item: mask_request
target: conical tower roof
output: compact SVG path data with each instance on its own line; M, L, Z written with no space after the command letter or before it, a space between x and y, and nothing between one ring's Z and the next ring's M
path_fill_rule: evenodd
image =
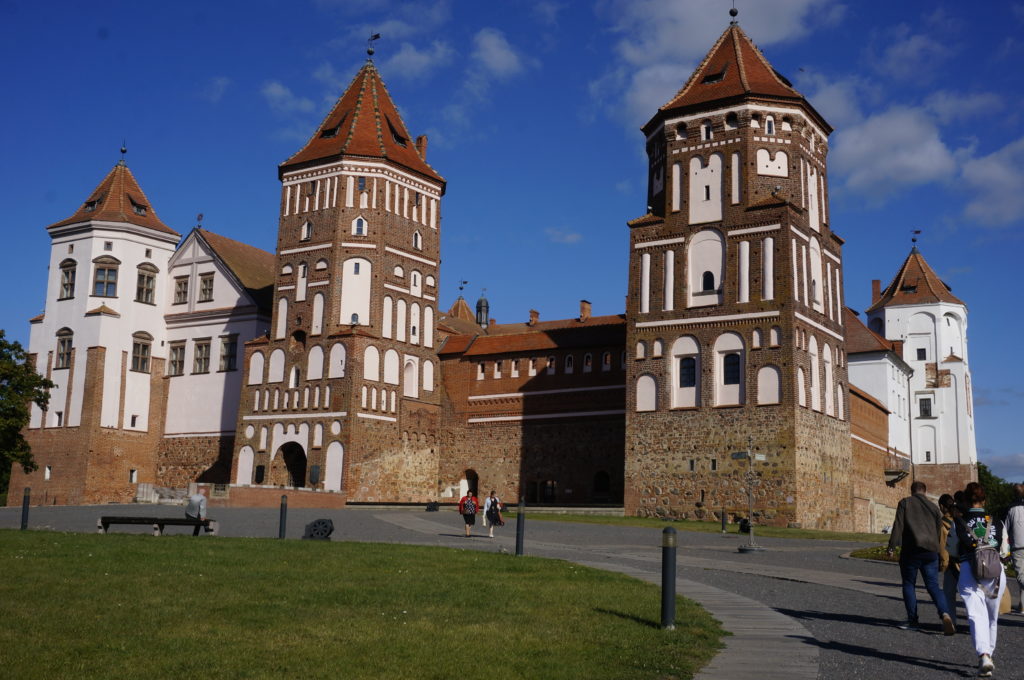
M801 103L810 110L818 122L830 133L832 128L793 86L788 80L774 69L762 53L737 24L732 23L723 33L684 85L669 102L662 106L648 127L667 112L691 108L707 108L707 104L758 96Z
M49 228L89 221L121 222L149 228L159 232L176 236L181 236L158 218L151 204L126 164L121 159L95 189L90 193L89 197L73 215L66 219L53 224Z
M952 294L950 287L943 282L928 264L915 245L890 285L882 293L879 299L868 308L868 312L891 306L927 304L943 302L967 306L962 301Z
M409 133L372 60L368 59L308 142L278 168L281 174L295 167L350 156L387 159L431 179L443 182L443 178L427 164Z

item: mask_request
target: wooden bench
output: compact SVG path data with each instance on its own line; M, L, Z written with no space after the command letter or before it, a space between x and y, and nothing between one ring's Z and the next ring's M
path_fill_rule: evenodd
M116 524L143 525L151 525L153 529L153 536L163 536L164 526L175 526L204 527L212 536L217 534L217 521L208 518L204 520L185 518L159 517L129 516L101 516L97 523L98 533L107 534L110 526Z

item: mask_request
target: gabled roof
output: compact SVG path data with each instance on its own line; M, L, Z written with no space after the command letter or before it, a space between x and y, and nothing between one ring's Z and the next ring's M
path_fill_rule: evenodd
M845 346L847 354L852 354L873 352L896 351L893 343L871 330L862 322L857 314L848 308L844 308L843 322L845 327Z
M249 293L260 307L270 309L271 305L276 272L276 259L273 254L258 248L200 228L195 228L196 235L203 240Z
M280 166L279 174L300 165L352 156L387 159L436 181L444 182L443 178L425 161L400 116L372 60L368 59L308 142L296 153Z
M624 346L626 328L624 315L589 317L586 321L567 319L539 322L531 326L525 323L493 325L487 329L488 334L476 336L460 335L449 338L440 354L462 354L466 356L479 356L528 351L543 351L560 348L610 346Z
M737 24L733 23L725 30L694 72L672 99L660 108L657 117L664 112L691 107L699 107L708 103L751 96L760 96L803 103L831 133L831 128L786 78L775 70L756 46Z
M125 163L121 159L71 217L53 224L49 228L57 227L92 220L127 223L152 229L162 233L179 236L177 232L166 225L158 218L153 207Z
M943 282L925 260L915 245L888 287L883 291L879 299L868 308L868 312L885 307L891 306L925 304L943 302L967 306L962 301L952 294L950 287Z

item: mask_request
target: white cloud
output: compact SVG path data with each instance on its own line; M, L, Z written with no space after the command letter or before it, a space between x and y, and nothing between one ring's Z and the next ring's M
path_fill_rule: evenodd
M717 35L726 28L728 17L723 3L718 0L694 0L670 3L663 0L612 0L603 6L603 12L610 19L612 32L623 36L616 46L619 62L600 78L590 84L591 95L598 99L610 114L619 118L632 127L641 125L685 83L696 63L709 50L708 36ZM744 29L762 46L793 40L807 33L812 26L822 24L833 25L842 19L844 6L834 0L776 0L770 3L752 3L742 8L739 18Z
M354 12L385 15L389 18L382 21L366 22L352 25L343 38L333 41L333 45L337 47L343 46L347 48L353 40L366 40L371 34L380 33L382 40L382 45L387 46L389 41L406 39L421 34L431 32L449 21L452 13L452 0L438 0L434 2L419 0L412 2L377 2L375 6L366 6L365 2L359 3L360 7L354 10L350 7L344 8ZM350 5L350 0L339 0Z
M547 0L542 0L534 5L532 9L532 13L538 22L546 26L555 26L558 22L558 13L567 7L564 4Z
M294 95L289 88L277 81L267 81L262 88L261 92L271 108L280 113L307 113L313 111L314 105L312 100Z
M222 98L231 82L230 78L223 76L209 78L201 94L201 97L212 103L218 103Z
M1024 453L1010 454L1001 455L992 453L991 451L985 450L979 456L979 461L989 467L992 473L1008 481L1016 483L1024 480Z
M880 74L895 80L917 80L928 79L936 75L938 65L951 56L955 51L950 42L941 42L924 34L912 34L908 25L902 24L883 32L877 39L884 45L880 53L872 50L871 57L872 66Z
M925 107L934 114L943 125L953 121L967 119L982 114L991 113L1001 110L1003 106L1003 100L1000 95L989 92L984 92L968 94L943 90L939 90L930 95L925 101Z
M454 50L446 43L442 41L433 41L430 46L422 50L407 42L402 43L401 48L395 54L384 61L381 68L384 73L407 79L416 79L425 77L433 70L448 65L454 57Z
M922 109L897 106L869 117L859 124L839 131L835 134L831 158L833 171L845 179L845 187L879 201L904 188L949 179L956 173L954 155L942 141L935 123Z
M524 60L520 55L509 43L502 32L496 29L487 27L480 30L474 37L474 50L471 57L482 69L486 74L499 78L506 78L522 72L525 68Z
M1024 136L989 155L969 160L963 165L962 178L966 186L972 192L972 196L963 212L967 218L988 226L1002 226L1024 219Z
M853 76L831 81L822 74L812 73L800 73L797 77L797 85L817 111L837 130L859 123L864 117L861 101L863 93L868 87L867 83L859 77Z
M550 242L562 244L575 244L581 241L583 237L579 233L561 229L553 228L548 228L544 230Z

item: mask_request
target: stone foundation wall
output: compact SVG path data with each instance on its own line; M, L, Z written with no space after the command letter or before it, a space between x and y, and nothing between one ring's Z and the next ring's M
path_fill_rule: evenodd
M955 491L964 489L968 483L978 480L977 465L941 464L920 464L913 467L913 480L926 483L928 496L937 497L945 493L953 494Z
M161 440L157 456L157 485L172 488L182 488L193 482L201 482L213 484L225 484L229 482L235 437L231 435L217 436L169 437Z
M846 531L851 531L853 527L852 483L852 459L850 429L849 422L801 407L797 409L796 428L796 493L798 505L796 521L801 527Z

